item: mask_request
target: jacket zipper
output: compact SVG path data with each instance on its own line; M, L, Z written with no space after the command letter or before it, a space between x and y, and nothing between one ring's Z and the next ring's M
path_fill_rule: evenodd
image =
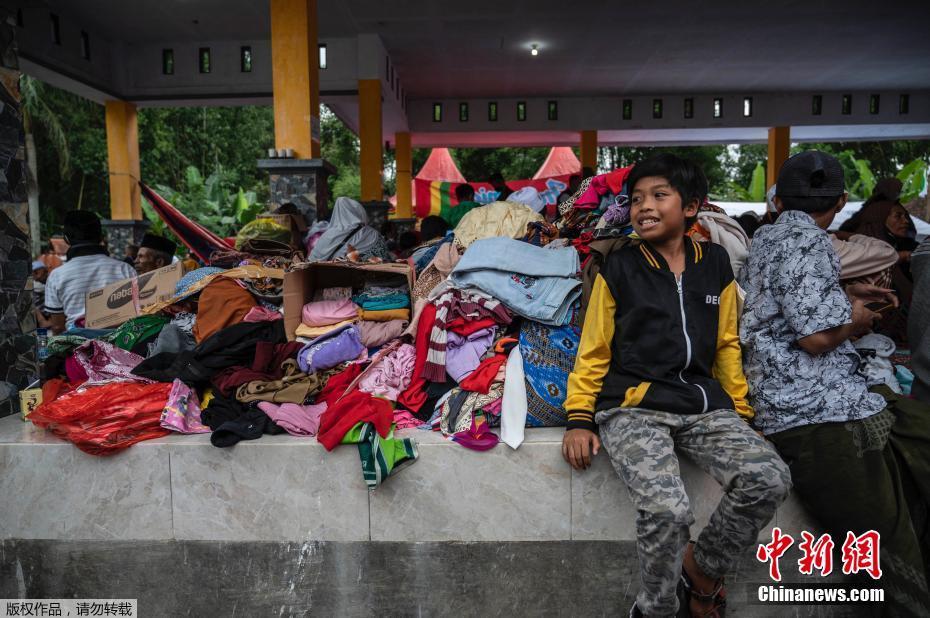
M702 414L707 412L708 402L706 393L700 385L688 383L683 377L683 371L687 369L690 365L692 353L692 347L690 338L687 332L686 316L683 298L683 273L675 276L680 308L682 324L682 330L686 346L686 361L684 367L679 372L679 378L682 383L695 386L700 390L703 400L703 405Z

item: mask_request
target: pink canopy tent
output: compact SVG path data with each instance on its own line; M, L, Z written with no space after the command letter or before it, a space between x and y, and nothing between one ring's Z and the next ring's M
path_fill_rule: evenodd
M532 179L539 179L580 173L582 168L581 163L574 153L571 147L552 147L546 159Z
M448 148L433 148L428 158L414 179L460 183L467 182L458 168L450 153ZM415 182L411 181L412 198L415 206L416 195ZM387 200L396 207L396 196L392 196Z
M467 181L458 168L450 153L448 148L433 148L429 157L415 177L417 179L435 181L462 183Z

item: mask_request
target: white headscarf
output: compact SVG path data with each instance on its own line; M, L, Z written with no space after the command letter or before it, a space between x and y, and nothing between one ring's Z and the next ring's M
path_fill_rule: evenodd
M774 201L775 196L776 192L776 185L772 185L768 190L766 194L766 203L767 211L774 214L777 214L777 208Z
M386 246L383 238L375 229L367 225L368 217L364 207L357 201L347 197L339 197L335 201L329 227L316 242L308 259L310 261L321 261L330 260L345 256L350 244L364 257L372 256L385 257Z
M536 212L541 212L545 207L545 203L541 197L538 190L531 186L526 186L510 194L505 201L519 203L528 206Z

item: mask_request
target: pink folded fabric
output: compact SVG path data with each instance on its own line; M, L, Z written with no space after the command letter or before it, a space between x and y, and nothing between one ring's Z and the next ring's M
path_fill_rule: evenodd
M314 327L331 325L348 320L355 319L358 315L358 306L347 298L336 300L327 300L312 302L305 305L302 312L302 321L305 325Z
M276 311L271 310L261 306L256 306L249 310L249 312L243 317L243 322L252 322L273 321L284 318L282 314Z
M409 385L411 381L415 363L416 350L411 344L402 344L371 367L363 378L358 383L359 390L375 395L382 396L392 401L396 401L398 397Z
M358 324L362 344L369 348L381 346L388 342L401 336L404 330L407 326L407 322L403 320L391 320L386 322L362 321Z
M398 409L394 411L394 419L395 428L399 430L401 429L414 428L426 424L412 415L408 410Z
M303 405L292 403L277 404L263 401L258 403L258 407L262 411L278 425L290 434L297 436L315 436L319 428L320 418L327 408L327 403L312 405Z

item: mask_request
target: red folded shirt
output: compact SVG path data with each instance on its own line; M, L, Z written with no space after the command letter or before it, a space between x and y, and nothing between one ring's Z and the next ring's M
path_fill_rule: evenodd
M331 408L336 402L345 392L348 387L362 371L361 364L352 364L341 372L329 378L321 391L316 398L315 404L325 403Z
M419 411L428 398L425 391L426 381L422 376L427 357L431 332L435 323L436 309L435 304L429 303L423 308L417 325L416 342L416 355L412 381L407 389L398 397L397 402L407 409L415 413Z
M455 317L447 323L447 330L450 330L460 335L466 336L483 329L497 325L497 321L489 317L477 319L468 319L461 317Z
M507 355L500 354L484 359L477 368L458 384L462 390L477 392L484 394L488 393L495 378L498 373L500 368L507 361Z
M342 440L345 435L357 424L361 422L371 422L381 437L385 437L389 434L393 420L393 407L389 401L358 390L354 390L326 410L321 417L317 437L318 441L329 451L333 450Z

